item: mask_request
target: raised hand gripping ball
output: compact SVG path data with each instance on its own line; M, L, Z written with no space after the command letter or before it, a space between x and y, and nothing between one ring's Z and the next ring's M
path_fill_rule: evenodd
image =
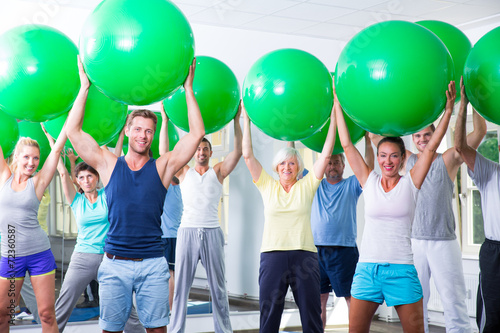
M205 132L208 134L218 131L231 121L235 116L237 111L240 98L240 90L238 82L235 75L228 66L216 58L205 56L196 56L196 71L193 83L193 89L198 103L205 127ZM187 109L185 91L183 86L163 101L164 108L171 121L177 126L185 132L189 132L189 124L187 114Z

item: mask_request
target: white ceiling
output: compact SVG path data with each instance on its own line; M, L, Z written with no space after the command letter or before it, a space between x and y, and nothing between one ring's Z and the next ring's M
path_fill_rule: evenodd
M439 20L447 22L463 30L470 29L494 23L500 22L500 0L495 0L174 0L187 17L190 22L207 25L296 35L347 41L356 33L362 29L374 23L389 20L403 20L415 22L421 20ZM101 0L66 0L63 5L93 9Z

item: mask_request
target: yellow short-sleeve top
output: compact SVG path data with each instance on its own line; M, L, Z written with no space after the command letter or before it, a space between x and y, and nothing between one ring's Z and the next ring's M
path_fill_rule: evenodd
M265 220L261 252L295 250L303 250L313 252L317 252L312 233L310 220L312 203L316 191L320 184L321 180L317 179L313 172L309 172L306 176L296 182L288 193L283 188L280 183L262 169L261 175L255 184L259 190L263 199Z

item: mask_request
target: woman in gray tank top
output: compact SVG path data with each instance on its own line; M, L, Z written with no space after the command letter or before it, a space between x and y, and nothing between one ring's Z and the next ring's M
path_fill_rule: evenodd
M9 332L9 326L13 322L15 306L19 303L20 293L26 271L29 271L38 306L38 312L41 320L42 332L58 333L54 309L55 297L55 261L50 249L49 239L38 223L37 214L40 202L44 192L53 178L59 157L67 138L64 127L40 171L36 173L40 162L40 148L37 142L29 138L20 138L15 149L10 167L6 162L2 149L0 147L0 228L1 236L0 287L0 332Z

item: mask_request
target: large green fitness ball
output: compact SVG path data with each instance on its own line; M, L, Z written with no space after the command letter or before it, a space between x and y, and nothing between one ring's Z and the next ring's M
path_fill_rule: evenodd
M496 124L500 124L500 26L485 34L473 47L466 61L464 71L464 82L467 96L475 109L487 120Z
M153 154L153 158L157 158L160 156L159 151L159 139L160 129L162 124L162 120L160 112L155 112L158 119L156 130L154 136L153 141L150 148ZM179 134L177 129L170 120L168 123L169 151L172 151L179 140ZM128 151L128 137L125 136L124 144L123 149L125 155ZM126 145L125 140L127 143Z
M322 150L327 136L330 123L330 118L325 125L316 133L309 137L301 141L305 146L315 151L320 153ZM344 112L344 116L347 127L350 134L351 140L355 145L358 142L362 139L366 132L366 131L354 123ZM343 150L337 130L336 135L334 148L332 154L339 154L343 152Z
M63 33L51 27L38 25L23 25L9 30L0 36L0 108L18 119L40 122L54 118L69 110L78 93L79 87L79 80L77 64L77 57L78 51L76 45Z
M117 101L131 105L147 105L162 100L184 82L194 55L194 40L191 28L183 13L169 0L148 0L147 4L142 0L103 0L85 22L80 40L80 49L82 61L90 80L107 96Z
M82 127L83 131L91 135L97 142L100 146L106 144L114 138L121 130L125 123L127 115L127 105L119 103L110 99L97 90L95 86L91 85L89 89L88 97L86 102L84 119ZM50 135L56 140L67 118L67 113L57 118L46 122L45 126ZM71 147L69 139L65 146Z
M435 121L443 110L446 103L446 93L448 82L454 79L453 62L449 53L445 46L434 33L417 24L401 21L386 21L371 26L361 31L350 40L341 53L337 64L335 81L338 98L345 111L355 122L366 130L383 136L400 136L413 133Z
M460 80L463 74L464 65L468 55L472 47L471 43L467 36L459 29L452 25L441 21L429 20L415 22L418 24L430 30L444 43L450 54L454 63L454 67L456 91L460 92ZM460 93L457 92L456 101L460 100Z
M240 88L236 77L229 67L218 59L206 56L196 56L196 73L193 83L193 88L202 116L205 128L207 134L213 133L221 129L233 119L237 111L240 98ZM189 133L189 127L185 91L183 86L163 101L164 109L171 120L177 127Z
M0 146L1 146L4 158L8 158L12 153L19 138L19 129L17 120L13 117L1 111L0 112Z
M37 141L40 147L40 158L38 170L42 168L44 164L46 159L51 151L51 147L49 142L46 136L41 127L40 123L36 123L27 121L21 121L18 123L19 127L19 131L20 137L28 137Z
M266 134L276 139L288 141L302 140L312 135L324 125L330 115L333 101L332 79L328 70L320 60L307 52L295 49L281 49L269 53L261 57L250 69L243 83L243 101L248 114L253 123Z

